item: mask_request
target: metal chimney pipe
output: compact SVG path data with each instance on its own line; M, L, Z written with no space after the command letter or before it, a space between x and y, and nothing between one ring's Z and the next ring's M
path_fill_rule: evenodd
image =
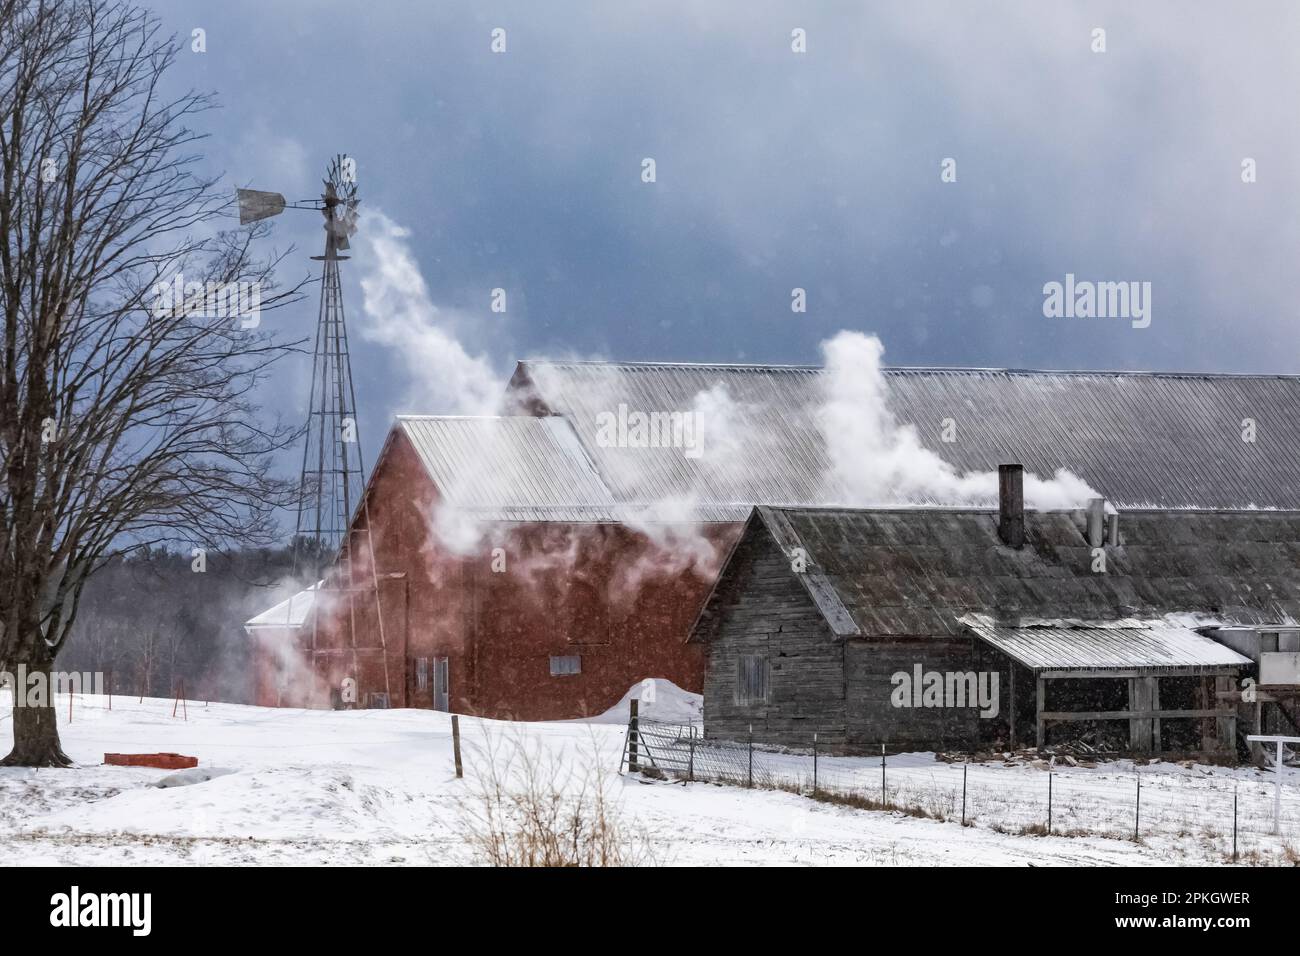
M1090 498L1087 504L1087 540L1090 547L1095 548L1104 546L1104 498Z
M1107 529L1106 536L1107 544L1112 547L1116 547L1120 545L1119 534L1119 515L1117 511L1107 515Z
M1025 537L1023 483L1023 466L1019 464L999 464L999 517L998 534L1003 543L1010 547L1018 549L1023 547Z

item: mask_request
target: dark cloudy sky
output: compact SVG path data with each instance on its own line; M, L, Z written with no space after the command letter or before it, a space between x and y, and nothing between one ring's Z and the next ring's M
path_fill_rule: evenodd
M215 91L225 108L207 118L206 162L238 184L313 196L328 157L339 150L356 157L369 234L345 268L355 370L370 458L393 411L468 411L520 357L546 355L638 360L820 363L819 343L845 327L879 334L890 364L1298 372L1296 280L1300 5L1290 2L758 2L754 0L347 2L157 2L164 24L187 41L172 81ZM1070 272L1082 279L1152 282L1152 324L1141 330L1120 319L1045 319L1042 286ZM303 212L277 226L277 241L298 243L303 272L322 239L316 214ZM305 392L306 362L278 379L267 400L296 415ZM315 305L274 315L292 334L310 332ZM791 312L791 288L807 289L808 312ZM507 313L489 311L492 288L507 290ZM192 29L206 30L206 53L187 52ZM956 158L957 183L940 182L940 161ZM491 53L491 31L506 30L507 53ZM641 182L643 158L656 160L657 183ZM791 52L793 29L806 30L807 53ZM1243 159L1256 161L1258 182L1242 183ZM1106 30L1106 53L1092 52L1094 28Z

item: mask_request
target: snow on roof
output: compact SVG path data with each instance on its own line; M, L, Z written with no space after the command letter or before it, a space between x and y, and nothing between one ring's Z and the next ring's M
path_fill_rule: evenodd
M961 619L979 638L1032 670L1080 670L1199 671L1246 666L1252 661L1222 644L1191 629L1159 620L1128 619L1105 621L1040 621L1005 627L986 614L968 614Z
M315 592L323 582L317 583L264 611L245 622L244 627L248 629L267 628L296 628L304 625L315 601Z

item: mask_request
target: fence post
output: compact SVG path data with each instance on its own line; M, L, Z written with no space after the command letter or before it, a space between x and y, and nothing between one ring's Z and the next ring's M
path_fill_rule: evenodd
M112 711L112 670L110 669L107 674L108 706L108 710Z
M813 794L816 795L818 791L818 735L814 732L813 739Z
M1137 774L1137 785L1135 811L1134 842L1137 842L1139 838L1140 816L1140 800L1141 788L1140 771Z
M693 782L694 778L695 731L694 725L690 726L688 773L688 782Z
M967 779L968 763L963 763L963 779L962 802L961 825L965 827L966 819L967 793Z
M1276 743L1277 748L1274 769L1276 777L1275 786L1274 818L1273 835L1281 835L1280 825L1282 781L1285 768L1283 761L1283 741L1279 738Z
M881 803L882 809L887 806L886 793L886 761L885 744L882 742L881 749L882 763L881 786Z
M1047 834L1051 836L1052 830L1052 812L1053 782L1053 774L1049 769L1049 784L1048 805L1047 828Z
M1237 862L1238 856L1238 792L1236 787L1234 787L1234 803L1233 826L1233 851L1232 858L1234 863Z
M459 724L458 719L458 715L451 715L451 722L454 756L455 774L457 778L463 778L463 771Z
M629 703L628 763L629 772L639 772L638 757L638 722L639 700L634 697Z
M753 744L752 723L749 726L748 751L748 773L747 786L753 788Z

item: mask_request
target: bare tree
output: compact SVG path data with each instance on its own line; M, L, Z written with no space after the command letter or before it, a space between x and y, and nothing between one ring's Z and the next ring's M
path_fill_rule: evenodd
M294 299L298 290L274 291L271 262L256 261L249 248L261 230L222 229L230 214L216 180L199 174L195 119L215 104L201 93L165 94L161 80L181 49L152 15L121 0L0 0L0 305L4 309L0 383L0 670L47 675L74 622L86 578L114 554L167 541L217 549L227 542L269 540L276 508L289 501L293 486L272 476L270 457L294 438L290 428L264 423L250 398L269 366L289 349L244 314L232 316L229 299L213 304L217 294L234 289L260 289L260 312ZM69 766L60 746L52 698L43 706L17 706L23 688L15 688L14 747L3 763L30 766ZM184 296L165 300L180 276Z

